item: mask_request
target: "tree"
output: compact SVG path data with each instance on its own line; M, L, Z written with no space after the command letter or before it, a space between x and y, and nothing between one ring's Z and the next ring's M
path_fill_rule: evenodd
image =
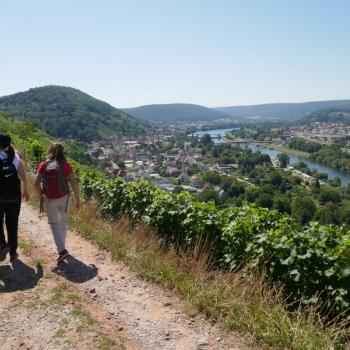
M341 224L346 225L349 230L350 226L350 205L345 203L341 206L338 206L339 220Z
M221 182L221 177L219 173L215 171L207 171L209 172L204 172L201 177L201 182L204 183L208 182L209 183L213 185L219 185Z
M271 195L267 193L262 193L256 200L256 204L260 207L267 208L271 208L273 204L273 199L272 195Z
M312 193L314 194L318 194L320 191L321 190L321 186L319 180L317 179L313 184L312 189Z
M298 162L294 164L293 163L294 168L300 170L304 172L308 171L309 169L308 165L304 162L302 161L300 161Z
M219 203L219 197L217 192L212 188L207 188L202 191L202 193L198 196L199 200L204 202L213 201L217 204Z
M269 178L269 182L274 186L279 187L281 185L283 181L283 177L276 171L274 171L270 176Z
M340 192L335 189L329 188L322 188L321 190L320 188L319 200L321 204L325 204L326 202L339 203L342 201Z
M193 164L187 171L189 176L191 176L195 174L198 174L200 171L200 169L199 169L197 164Z
M178 185L174 187L173 192L173 193L178 194L176 193L180 193L184 191L185 191L183 187Z
M36 161L40 161L44 159L44 157L45 147L37 140L33 140L29 146L29 150L30 154Z
M314 177L315 177L320 180L328 180L328 174L326 173L320 173L316 172L314 175Z
M278 194L274 196L273 201L273 208L278 210L283 213L289 213L291 212L291 208L290 199L288 196L280 194Z
M295 149L306 152L312 153L316 152L321 149L322 145L318 143L311 141L307 141L303 139L298 138L294 138L290 141L289 146L289 147Z
M285 168L289 164L290 160L289 156L287 155L289 154L284 153L280 153L277 155L277 159L278 159L280 163L280 167Z
M213 150L212 154L214 158L219 158L220 155L218 149L215 147Z
M332 203L328 203L323 207L319 209L318 209L315 215L315 219L321 223L322 224L333 224L337 225L341 223L340 222L339 207L336 205Z
M342 182L340 177L338 176L336 176L333 181L334 181L335 185L340 187Z
M228 193L229 197L235 197L245 193L245 189L243 185L242 184L234 183L228 188L226 192Z
M212 140L211 135L207 133L206 133L202 136L201 141L202 145L206 147L210 147L214 144Z
M124 160L118 160L117 164L120 169L124 170L126 168Z
M316 209L316 207L311 197L305 196L301 197L300 195L293 200L292 205L292 215L298 223L302 224L303 225L311 221L315 213Z

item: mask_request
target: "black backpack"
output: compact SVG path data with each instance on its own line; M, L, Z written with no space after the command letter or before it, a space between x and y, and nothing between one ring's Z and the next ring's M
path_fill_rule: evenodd
M6 201L15 201L21 199L21 184L16 167L13 163L13 159L5 158L7 159L0 159L0 199Z

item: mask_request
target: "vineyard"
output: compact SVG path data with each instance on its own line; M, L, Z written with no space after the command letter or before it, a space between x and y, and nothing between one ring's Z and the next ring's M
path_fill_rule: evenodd
M121 178L109 179L92 170L72 161L84 195L88 199L93 197L99 202L102 215L111 218L127 215L134 223L145 222L159 234L167 245L191 251L199 241L206 247L213 258L216 267L233 270L242 268L247 265L264 270L271 281L282 283L289 302L299 301L305 305L318 305L325 314L340 315L349 315L350 297L350 232L341 227L320 224L316 222L301 229L290 217L275 210L269 210L249 204L219 210L213 203L202 203L186 192L175 194L167 193L144 181L137 183L127 182ZM46 134L31 124L18 122L7 116L0 115L2 130L10 134L24 159L40 161L44 156L44 150L51 140ZM29 169L33 170L29 163Z
M269 210L249 204L238 207L219 209L212 203L201 203L188 193L173 194L164 192L155 186L143 181L136 183L127 182L120 178L108 179L91 170L83 171L78 169L83 194L88 199L94 197L100 204L102 215L111 218L127 216L135 223L142 221L148 223L164 240L166 244L191 251L199 240L207 247L217 267L228 269L239 269L246 265L264 270L272 281L282 282L289 302L300 302L305 305L317 305L325 313L333 315L346 314L350 303L350 233L343 228L315 223L301 229L291 218L274 210Z

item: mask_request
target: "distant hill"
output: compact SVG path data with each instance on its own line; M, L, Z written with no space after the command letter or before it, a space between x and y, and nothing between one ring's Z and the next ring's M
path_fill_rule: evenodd
M300 119L306 115L321 109L330 108L334 108L350 103L350 100L336 100L332 101L320 101L300 103L279 103L255 105L243 106L217 107L216 110L229 114L232 116L248 119L274 120L296 120Z
M328 108L319 110L308 115L301 119L300 123L305 123L305 124L309 123L318 122L339 122L347 124L350 124L350 103L349 103L336 108Z
M220 119L225 118L232 118L231 116L223 112L209 108L200 105L192 104L184 104L178 103L176 104L160 104L148 105L132 108L122 109L126 112L134 117L142 120L155 121L171 122L180 121L190 122L191 121L204 121Z
M142 132L145 128L145 124L135 119L126 113L102 101L96 99L76 89L68 87L54 85L34 88L27 91L18 93L0 98L0 110L8 113L20 119L28 121L34 121L49 134L53 136L73 139L85 142L105 137L114 133L122 135L134 135Z

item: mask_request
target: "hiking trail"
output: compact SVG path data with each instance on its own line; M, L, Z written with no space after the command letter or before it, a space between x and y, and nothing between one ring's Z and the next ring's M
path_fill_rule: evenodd
M99 349L190 350L247 350L252 348L238 335L233 333L227 334L214 327L200 315L192 318L185 314L185 303L157 285L144 280L120 261L113 261L108 253L100 249L73 231L68 232L67 247L71 255L66 262L56 264L57 253L46 217L24 202L20 216L19 235L20 245L18 262L11 264L8 258L0 264L0 350L22 350Z

